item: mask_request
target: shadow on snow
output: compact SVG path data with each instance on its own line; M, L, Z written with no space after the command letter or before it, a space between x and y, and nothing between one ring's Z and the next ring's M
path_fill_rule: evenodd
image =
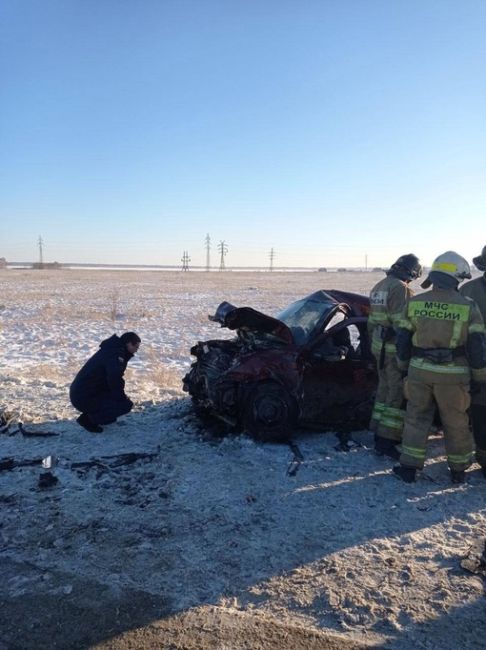
M411 534L457 516L466 517L481 508L474 473L472 485L452 489L443 462L433 462L426 470L427 479L408 487L389 476L392 464L361 447L346 455L335 450L335 436L304 433L297 441L304 458L295 477L287 474L293 453L285 446L254 443L244 437L204 440L205 433L184 399L129 414L125 426L108 427L103 434L87 434L71 420L44 423L33 428L60 433L56 439L1 437L3 456L39 457L48 453L60 456L58 485L44 492L35 487L39 468L26 467L0 473L0 499L4 517L1 528L0 648L34 648L50 643L53 647L83 648L199 606L235 601L237 608L257 607L266 597L268 583L313 562L321 573L332 569L332 554L368 543L370 552L381 554L380 537L411 548ZM457 609L423 627L437 648L442 647L468 611L486 631L480 603ZM156 452L158 457L104 469L98 466L75 472L70 463L131 452ZM306 615L316 609L320 627L340 630L340 622L329 601L329 593L320 593L300 611ZM404 615L404 638L384 620L374 626L377 632L391 637L386 647L405 648L410 630L418 640L425 634ZM402 571L402 567L391 568L384 560L383 574ZM440 442L434 441L432 454L442 455Z

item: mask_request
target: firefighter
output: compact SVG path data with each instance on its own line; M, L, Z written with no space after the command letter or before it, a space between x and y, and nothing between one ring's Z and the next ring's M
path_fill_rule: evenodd
M474 438L476 446L476 460L482 468L482 472L486 479L486 383L479 383L473 382L471 386L471 405L470 414ZM483 272L482 276L464 284L460 290L461 294L474 300L480 309L483 319L486 324L486 245L482 250L481 254L472 260L477 269Z
M409 286L410 282L421 276L422 268L417 257L411 253L398 258L387 273L386 277L374 286L370 294L371 309L368 323L372 349L377 362L379 381L369 429L375 433L375 449L378 454L389 456L394 459L399 459L399 452L396 446L402 439L404 412L403 379L397 364L395 343L397 326L405 304L413 294Z
M475 302L459 293L458 286L464 278L471 278L470 267L466 260L452 250L436 257L429 275L421 286L426 289L433 285L431 290L411 298L403 313L396 344L399 367L404 371L408 368L407 392L408 402L406 412L400 464L392 469L398 477L407 482L415 481L417 469L422 469L425 461L427 438L437 405L443 426L448 463L452 481L457 484L465 481L465 471L471 463L473 451L473 442L467 414L470 403L469 389L471 376L477 381L486 381L486 331L480 311Z

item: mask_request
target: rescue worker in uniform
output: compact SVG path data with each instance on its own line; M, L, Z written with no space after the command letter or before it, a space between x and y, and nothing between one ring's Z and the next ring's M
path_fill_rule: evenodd
M476 446L476 460L481 467L483 475L486 477L486 383L481 383L473 382L471 386L471 403L470 414L474 438ZM461 287L460 292L463 296L471 298L478 306L483 318L486 324L486 245L482 250L481 254L472 260L477 269L483 272L483 276L466 283Z
M401 442L404 416L404 403L402 374L397 365L396 352L396 330L406 302L413 294L409 286L410 282L421 276L422 268L417 257L411 253L398 258L387 273L386 277L375 285L370 294L370 314L368 324L372 350L377 362L379 380L369 429L375 433L375 449L378 454L389 456L394 459L399 459L399 452L396 446Z
M103 431L102 424L112 424L118 417L131 411L133 403L125 394L125 382L123 378L128 362L138 350L141 340L135 332L126 332L119 337L115 334L109 338L101 342L99 350L85 363L76 376L70 388L70 397L72 405L82 413L77 419L78 423L88 431L98 433Z
M410 483L416 480L416 470L424 468L427 439L437 405L443 426L447 457L452 481L457 484L465 481L465 471L471 464L473 452L473 440L469 427L468 410L470 403L470 380L486 381L486 330L478 306L470 299L461 295L458 290L459 283L466 278L471 278L470 267L466 260L453 251L449 251L436 258L428 277L421 286L426 289L433 285L431 290L411 298L404 311L397 335L397 353L400 369L408 370L407 391L408 400L404 426L400 464L393 468L394 473L403 480Z

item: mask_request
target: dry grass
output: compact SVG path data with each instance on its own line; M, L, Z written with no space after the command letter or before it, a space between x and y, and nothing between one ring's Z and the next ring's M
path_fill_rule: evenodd
M173 391L182 391L182 375L180 370L172 366L168 366L160 362L157 367L150 368L144 375L144 381L151 382L161 388Z
M51 381L57 384L65 384L72 381L76 371L73 364L63 366L59 365L55 365L51 363L41 363L31 366L31 377L41 380L46 380Z

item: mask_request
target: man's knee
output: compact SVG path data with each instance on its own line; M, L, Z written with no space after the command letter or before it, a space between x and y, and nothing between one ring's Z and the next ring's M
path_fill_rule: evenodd
M113 400L108 397L104 399L99 399L88 408L86 410L91 419L98 424L111 424L119 417L128 413L133 409L133 403L129 400Z

